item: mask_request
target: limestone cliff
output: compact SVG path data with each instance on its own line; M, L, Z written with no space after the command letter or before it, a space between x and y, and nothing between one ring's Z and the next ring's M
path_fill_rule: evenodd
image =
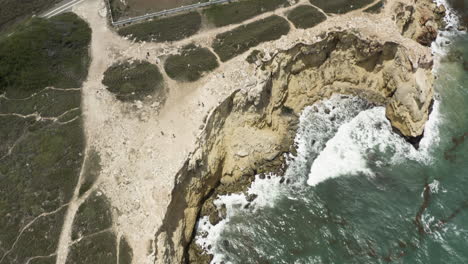
M411 38L426 46L430 46L432 42L436 39L438 30L440 27L444 26L443 17L445 16L446 10L443 5L437 6L433 1L415 1L417 4L411 4L400 2L394 2L392 8L395 14L394 18L396 21L397 26L403 36Z
M218 195L245 191L256 175L266 172L273 172L281 176L284 170L285 153L295 153L293 142L295 137L299 116L303 108L335 94L357 95L386 108L386 115L395 131L416 146L424 133L424 126L430 113L433 101L432 57L427 48L437 36L445 10L429 1L388 1L383 17L389 17L401 35L393 39L388 35L369 32L359 32L349 27L345 30L338 27L327 33L323 33L312 42L298 43L289 48L272 52L255 51L247 58L253 65L251 74L256 77L256 83L242 87L226 99L210 114L196 148L189 157L177 175L171 201L162 226L156 235L156 263L208 263L212 258L203 253L193 241L195 226L198 218L208 215L211 223L216 224L225 214L222 208L216 208L212 202Z
M258 55L257 67L255 72L258 81L256 85L236 92L224 101L210 116L206 123L204 132L196 149L178 174L172 200L162 228L158 233L158 259L164 263L177 263L189 260L193 263L210 261L208 256L199 256L194 244L189 251L187 248L192 239L195 224L199 215L210 215L210 221L217 222L220 214L214 207L212 203L213 198L220 194L244 191L256 174L264 172L278 171L280 175L283 162L283 153L294 151L292 145L300 113L304 107L330 96L334 93L358 95L378 105L384 105L387 109L387 116L396 130L409 139L421 136L430 110L433 94L430 57L418 57L416 62L409 55L410 51L397 43L380 41L366 38L354 33L340 31L327 34L322 40L310 45L299 44L288 50L278 52L268 59Z

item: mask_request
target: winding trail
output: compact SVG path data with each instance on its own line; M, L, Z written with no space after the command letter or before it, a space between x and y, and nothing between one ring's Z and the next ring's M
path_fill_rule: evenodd
M71 238L73 223L77 210L90 194L90 190L79 198L79 192L81 185L82 180L85 169L84 170L87 160L87 156L86 151L83 160L77 185L74 191L73 196L69 204L65 217L60 236L56 253L57 253L56 264L65 264L68 254L71 243Z

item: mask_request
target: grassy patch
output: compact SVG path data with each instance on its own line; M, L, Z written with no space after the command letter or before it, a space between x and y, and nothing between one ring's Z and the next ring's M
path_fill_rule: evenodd
M322 22L326 20L326 16L314 7L307 5L302 5L297 7L292 10L287 14L287 18L293 23L296 28L300 28L304 29L313 27Z
M24 19L33 14L37 14L42 11L46 10L47 8L51 7L56 3L60 2L62 0L33 0L23 1L19 4L18 0L1 0L0 2L1 6L0 11L0 31L5 30L10 26Z
M57 247L60 234L63 223L63 221L67 207L65 207L56 213L39 218L30 226L26 228L22 235L13 249L6 257L3 263L25 263L28 258L35 256L46 256L54 253Z
M33 96L27 99L12 99L0 98L0 114L10 113L14 113L23 115L27 115L37 113L42 117L56 117L73 108L79 108L81 104L81 90L54 90L46 89L39 92Z
M0 118L0 224L0 248L10 248L23 227L41 214L53 212L70 201L78 180L83 159L81 154L84 149L84 137L81 117L67 124L62 124L48 120L38 120L34 117L24 118L12 115L7 115ZM65 14L49 20L36 18L18 27L16 32L9 36L3 36L0 40L0 91L6 94L8 98L0 98L0 113L5 114L15 113L28 115L36 112L45 117L58 116L73 108L75 118L81 115L79 90L50 90L43 87L52 85L64 88L79 87L87 74L88 56L88 48L90 37L90 30L86 23L73 14ZM40 218L27 228L7 257L4 263L25 263L27 258L35 256L47 256L56 250L66 207L57 212ZM32 263L49 263L52 258L35 259Z
M0 161L0 216L0 242L3 249L11 246L17 234L27 221L32 219L42 213L53 211L70 200L77 182L81 167L82 161L80 154L84 148L84 137L80 118L63 126L56 123L39 121L29 126L16 145L11 154ZM53 239L44 237L35 242L44 244L46 239Z
M275 40L288 33L290 28L288 22L279 16L274 15L264 19L245 25L236 28L231 31L225 32L217 35L213 43L213 48L223 62L228 60L246 51L250 48L256 46L262 42Z
M312 4L318 7L327 13L341 14L349 12L353 10L354 10L362 8L367 5L371 4L374 0L310 0L311 4Z
M27 118L23 118L15 116L0 116L0 122L1 126L0 127L0 158L6 155L10 149L14 146L15 142L21 138L27 132L29 127L35 123L35 118L33 117Z
M192 82L198 80L202 76L204 72L208 72L213 70L219 66L216 56L212 53L209 49L196 46L192 44L186 46L182 48L181 54L169 56L165 62L164 68L169 77L175 80Z
M55 264L56 262L56 256L52 256L48 257L44 257L33 259L28 263L30 264Z
M67 258L66 264L89 264L93 263L100 264L115 264L117 261L116 245L117 247L116 237L112 231L108 231L89 237L83 239L71 247L69 254Z
M133 255L133 251L124 236L122 236L120 240L119 249L119 263L117 264L130 264L132 263Z
M116 95L117 99L122 101L143 100L146 96L155 94L159 96L164 96L164 83L163 78L157 66L144 61L138 61L132 63L126 62L114 65L107 69L104 75L103 84L106 85L108 90Z
M90 195L84 203L80 206L74 219L72 231L72 239L75 240L81 237L84 237L111 227L112 225L112 215L110 209L110 205L107 199L104 194L99 193L96 191Z
M197 12L193 12L169 17L159 18L151 21L135 24L124 27L118 30L118 33L123 36L128 36L138 41L150 41L159 42L180 40L193 35L200 30L201 22L201 15Z
M127 5L120 0L109 0L110 8L112 15L112 17L114 21L118 21L125 13L129 11L130 7L130 6Z
M213 23L216 27L226 26L226 25L239 23L243 21L263 13L274 10L281 6L289 5L289 2L286 0L241 0L241 1L220 5L215 5L206 9L204 12L204 14L212 24Z
M18 98L27 97L32 93L47 86L53 86L61 88L79 88L87 76L87 70L89 62L88 49L91 37L91 31L88 25L73 13L67 13L48 19L34 18L22 25L10 36L1 38L0 43L0 94L5 92L8 98Z
M79 195L81 195L90 189L97 179L98 178L101 171L101 161L99 153L93 148L92 148L88 150L87 158L85 161L85 163L83 175L82 185L80 186Z
M378 2L371 6L365 9L364 12L371 13L380 13L384 6L384 2L382 1L378 1Z

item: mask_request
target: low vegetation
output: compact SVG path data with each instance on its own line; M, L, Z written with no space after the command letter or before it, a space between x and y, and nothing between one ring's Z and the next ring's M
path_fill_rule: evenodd
M364 7L370 4L374 1L372 0L310 0L311 4L312 4L318 7L327 13L341 14L349 12L353 10L359 9Z
M193 35L198 32L201 26L201 15L197 12L192 12L190 13L167 17L159 18L151 21L130 25L117 30L120 35L129 37L138 41L150 41L159 42L180 40Z
M43 89L26 100L24 99L12 99L0 98L0 114L13 113L24 115L28 115L36 113L43 117L56 117L69 110L80 107L81 101L81 94L80 90L63 90Z
M71 198L79 176L82 160L80 154L84 148L84 138L81 119L62 125L49 121L39 121L33 120L25 124L21 121L22 117L15 117L17 121L10 122L10 131L14 131L12 127L22 126L18 135L9 134L14 138L0 144L14 143L10 145L11 153L7 153L0 158L0 216L0 242L3 248L7 248L12 245L22 227L34 218L45 212L51 212L68 202ZM62 216L55 218L56 214L52 214L50 221L46 223L38 222L31 226L31 232L22 236L26 243L30 241L36 241L33 247L25 246L10 254L8 258L17 259L38 255L47 256L55 250L55 242L61 229ZM25 261L14 261L8 263L22 263ZM3 124L3 116L0 120Z
M37 256L47 256L53 254L56 250L67 207L65 207L54 213L37 219L33 224L26 228L12 250L5 258L2 263L29 263L27 260L32 257Z
M29 261L29 264L55 264L56 262L56 255L52 255L52 256L38 258L34 258Z
M379 1L373 5L365 9L364 12L371 13L380 13L384 6L384 4L383 0Z
M0 40L0 91L7 96L0 99L0 176L0 249L12 249L4 258L3 263L26 263L29 258L35 256L49 256L56 251L65 213L78 181L83 160L83 151L85 146L80 107L81 95L79 90L66 90L45 89L46 86L56 86L62 88L81 87L82 81L86 78L89 59L88 50L91 32L87 24L73 14L64 14L49 20L35 18L17 27L11 36L3 36ZM51 256L37 259L29 263L49 263L55 259ZM20 236L20 230L36 219ZM41 117L59 118L57 122L51 120L41 119ZM22 117L21 115L30 115L35 113L39 116ZM70 122L60 123L65 120Z
M145 61L137 61L132 63L128 62L120 63L114 65L108 68L104 74L103 84L106 85L108 90L116 95L117 99L124 101L142 100L149 95L164 96L164 84L163 77L157 66Z
M215 5L208 8L204 11L204 15L208 18L208 21L212 23L217 27L226 26L226 25L239 23L245 20L266 12L274 10L282 6L290 5L287 0L241 0L241 1L220 5Z
M7 30L8 28L16 23L21 21L34 14L37 14L51 7L56 3L60 2L62 0L31 0L18 2L18 0L1 0L0 2L1 6L0 11L0 32L3 30Z
M231 31L225 32L217 35L213 43L213 48L223 62L232 58L263 42L275 40L288 33L290 29L289 24L285 19L275 15L236 28Z
M117 246L116 235L111 231L107 231L88 237L84 238L71 246L67 259L66 264L79 264L90 263L109 264L113 264L117 263Z
M288 13L287 18L293 23L296 28L304 29L313 27L322 22L326 20L326 16L316 8L308 5L300 5L295 8Z
M107 229L112 227L112 215L110 209L110 205L105 195L97 191L94 191L79 208L74 219L72 233L72 239L75 240Z
M173 55L169 56L165 62L164 68L169 77L175 80L182 81L186 81L190 82L198 80L202 77L203 73L211 71L218 67L219 65L216 57L209 49L196 46L192 44L186 46L182 48L181 53L177 55Z
M125 236L121 236L120 242L119 245L119 263L117 264L130 264L132 263L133 255L133 251L132 249L125 238Z
M109 0L109 7L114 21L118 21L121 17L125 15L125 13L129 11L130 7L130 6L125 4L125 3L120 0Z
M262 52L259 50L254 50L247 56L246 61L251 64L254 63L261 58Z
M22 25L18 26L14 34L0 38L0 93L5 93L8 98L20 98L28 96L32 93L49 86L64 88L79 88L86 78L89 61L88 48L91 38L91 31L87 23L71 12L48 19L34 18Z

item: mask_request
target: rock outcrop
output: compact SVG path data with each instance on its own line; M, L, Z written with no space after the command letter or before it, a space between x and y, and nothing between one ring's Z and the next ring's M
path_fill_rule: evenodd
M443 5L437 6L434 2L428 1L418 1L416 5L410 4L405 4L401 2L395 2L393 8L395 15L394 19L403 36L414 39L421 44L426 46L430 46L437 36L438 29L444 26L443 18L444 18L446 11L445 7Z
M419 57L415 60L408 49L394 42L384 42L360 36L356 33L338 31L324 35L322 40L310 45L299 44L288 50L278 52L270 57L259 54L255 73L258 81L255 85L234 93L221 104L208 118L198 146L178 174L172 199L162 227L157 234L157 259L163 263L180 263L187 259L192 263L207 263L210 258L204 255L200 255L194 243L189 247L194 235L194 228L199 215L209 215L212 222L216 223L223 214L218 212L212 202L217 195L245 191L255 175L264 172L276 172L280 175L284 161L284 153L294 151L293 142L300 112L306 107L335 93L357 95L365 98L373 103L387 107L387 116L396 130L408 139L414 139L421 135L430 110L433 94L431 68L431 57Z
M391 39L392 34L374 34L372 30L364 32L336 27L330 32L314 37L315 41L297 44L287 49L272 52L255 50L246 59L255 66L252 74L256 76L256 83L241 87L211 112L197 146L177 175L171 201L162 226L156 235L156 263L209 263L212 257L203 253L193 241L196 222L201 216L208 216L211 223L216 224L226 215L225 208L217 208L213 202L219 195L245 191L256 175L271 172L281 176L285 169L286 153L295 153L293 144L301 111L307 106L336 94L355 95L366 99L372 103L386 108L386 115L395 131L417 147L432 107L433 94L432 58L427 48L437 36L437 30L443 26L444 7L435 5L430 0L421 0L416 2L404 1L389 1L381 15L395 26L395 31L402 35Z

